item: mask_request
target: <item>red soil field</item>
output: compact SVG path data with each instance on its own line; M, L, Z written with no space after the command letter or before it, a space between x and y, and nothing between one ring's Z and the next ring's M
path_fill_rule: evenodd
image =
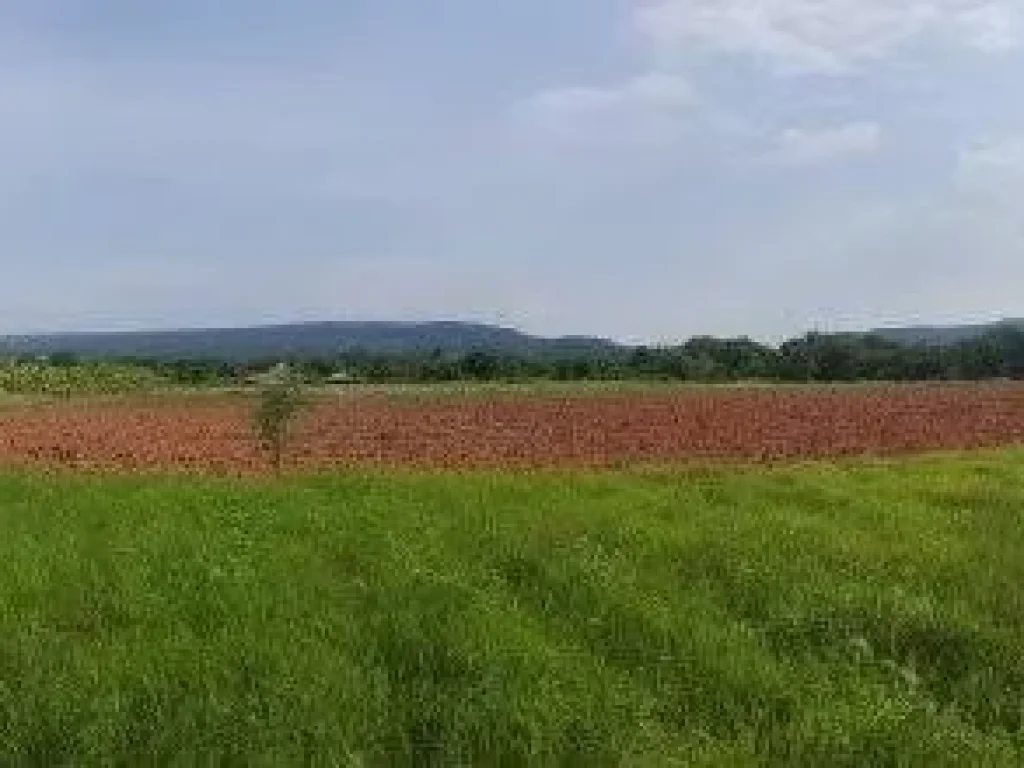
M289 448L289 465L305 468L339 465L370 465L463 468L577 466L605 467L627 463L662 463L693 460L768 461L860 455L887 455L939 449L962 449L1024 443L1024 384L903 386L802 389L734 389L576 395L571 397L506 395L415 399L356 394L320 400L297 421ZM268 464L253 437L247 399L238 397L184 397L118 402L73 402L0 408L0 462L125 469L186 469L228 474L262 471Z

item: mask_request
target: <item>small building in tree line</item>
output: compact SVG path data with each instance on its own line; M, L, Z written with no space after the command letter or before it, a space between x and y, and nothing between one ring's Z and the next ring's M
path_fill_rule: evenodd
M332 386L340 386L351 385L359 383L360 381L359 377L347 371L339 371L329 375L325 380L325 383Z
M242 386L255 387L265 382L286 367L287 363L278 363L268 369L256 370L249 368L243 368L236 371L236 379ZM345 386L359 383L363 380L357 375L351 372L342 370L334 372L320 379L314 375L313 380L318 380L329 386ZM302 376L306 381L310 382L309 376Z

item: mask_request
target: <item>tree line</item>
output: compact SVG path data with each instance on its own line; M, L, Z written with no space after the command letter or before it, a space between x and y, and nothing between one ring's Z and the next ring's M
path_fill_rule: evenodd
M644 379L704 382L731 382L749 380L796 382L910 381L1024 379L1024 329L1002 325L978 337L949 344L901 344L877 335L810 333L775 347L744 338L726 339L699 336L677 346L644 346L558 356L523 355L485 349L453 354L440 349L423 352L383 354L357 349L342 351L332 356L294 356L285 360L312 382L341 377L371 383L409 383L546 379L567 381ZM148 369L165 380L186 386L241 384L252 372L271 369L281 359L253 360L244 365L213 359L161 360L123 357L116 362ZM82 362L72 354L57 354L48 358L48 365L70 367Z

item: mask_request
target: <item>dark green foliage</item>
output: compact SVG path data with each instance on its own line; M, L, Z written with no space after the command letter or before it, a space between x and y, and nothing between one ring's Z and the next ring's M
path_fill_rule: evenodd
M469 378L480 380L493 380L500 367L500 361L497 355L481 351L475 351L468 354L462 361L462 369Z
M754 380L824 382L966 380L1024 377L1024 331L1004 328L981 337L946 347L921 344L906 346L870 335L812 333L786 342L777 349L746 338L728 339L697 337L677 347L641 347L609 353L569 357L521 357L479 349L462 355L434 351L425 355L384 356L360 352L340 354L335 365L373 382L406 381L505 380L550 379L565 381L632 379L668 379L699 382L730 382Z

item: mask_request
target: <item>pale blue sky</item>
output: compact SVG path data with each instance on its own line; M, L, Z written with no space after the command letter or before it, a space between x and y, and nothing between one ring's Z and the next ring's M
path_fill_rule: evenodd
M544 334L593 333L626 340L672 341L701 333L775 339L814 327L839 330L893 322L971 321L1024 313L1024 15L1023 0L432 0L175 0L5 0L0 12L0 332L242 324L299 319L466 319L505 323Z

